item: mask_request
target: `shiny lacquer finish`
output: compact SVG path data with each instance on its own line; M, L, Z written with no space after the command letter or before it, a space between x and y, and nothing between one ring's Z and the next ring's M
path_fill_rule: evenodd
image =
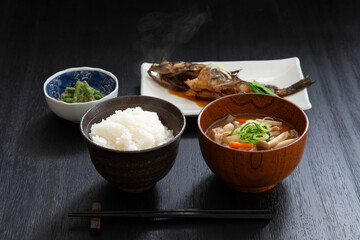
M198 117L199 141L203 157L209 167L215 174L226 182L231 187L242 192L262 192L273 188L278 183L289 175L296 168L300 161L305 148L309 124L306 114L298 107L292 103L281 98L262 94L236 94L219 99L207 105L201 112ZM216 121L230 115L242 114L240 113L253 114L262 114L281 119L291 124L299 132L300 138L290 145L278 149L262 151L248 151L229 148L216 143L207 136L205 132Z

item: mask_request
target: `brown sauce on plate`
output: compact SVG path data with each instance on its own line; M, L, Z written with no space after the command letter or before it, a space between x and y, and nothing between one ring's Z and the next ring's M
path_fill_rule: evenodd
M168 92L173 95L183 98L187 99L194 102L200 107L204 107L209 103L212 101L208 100L199 99L195 97L188 96L184 93L187 93L183 91L170 90L169 88Z

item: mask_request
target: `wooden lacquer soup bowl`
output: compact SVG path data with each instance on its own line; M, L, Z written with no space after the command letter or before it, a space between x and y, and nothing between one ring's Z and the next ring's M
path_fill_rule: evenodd
M198 117L197 121L199 132L199 143L203 157L207 164L214 174L223 180L231 187L236 190L243 192L249 192L253 193L266 191L275 187L281 181L291 174L300 162L305 148L307 137L309 123L306 114L297 106L289 101L279 97L269 95L255 94L237 94L224 97L214 101L203 108ZM247 114L255 114L265 115L283 120L293 126L299 134L298 140L284 147L272 150L254 151L250 151L235 149L220 145L207 136L206 132L213 123L230 115Z

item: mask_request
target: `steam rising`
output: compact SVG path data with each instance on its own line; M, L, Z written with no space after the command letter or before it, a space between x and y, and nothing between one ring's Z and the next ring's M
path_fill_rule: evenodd
M186 13L182 12L171 13L153 12L146 15L138 21L138 30L141 38L139 46L145 60L147 61L156 62L160 61L162 57L170 58L171 55L176 48L181 44L189 42L200 28L202 26L210 19L210 11L208 10L201 11L197 10L193 10Z

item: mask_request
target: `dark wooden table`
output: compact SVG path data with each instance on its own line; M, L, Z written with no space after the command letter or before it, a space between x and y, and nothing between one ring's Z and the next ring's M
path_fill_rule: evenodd
M219 1L189 2L177 1L160 3L135 1L121 5L106 1L0 1L0 127L0 239L85 239L89 238L110 239L118 238L125 239L360 239L360 93L360 18L358 1L279 1L273 0L251 1ZM232 190L210 172L203 160L198 144L196 117L188 117L186 129L181 140L178 157L172 171L150 191L134 195L121 192L98 175L92 164L78 125L59 118L50 111L45 101L42 86L46 78L58 71L75 66L99 67L115 73L120 82L119 95L140 95L140 63L145 62L158 62L164 56L171 60L198 61L220 61L280 59L296 56L300 59L303 72L318 81L308 91L313 108L306 111L310 121L309 135L305 153L297 169L274 189L262 194L242 194ZM237 209L251 207L270 207L273 219L269 221L251 220L130 220L103 219L101 233L95 237L89 234L89 219L69 219L67 213L73 211L89 211L93 201L100 201L104 210L145 210L183 208L214 209Z

